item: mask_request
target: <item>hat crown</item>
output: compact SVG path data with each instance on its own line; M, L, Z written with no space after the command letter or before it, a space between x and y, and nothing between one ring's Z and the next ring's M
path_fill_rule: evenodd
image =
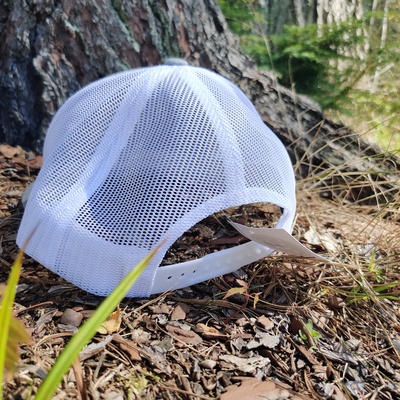
M285 209L286 213L281 225L290 230L294 216L295 202L293 170L287 153L279 140L262 121L254 107L241 90L223 77L205 69L181 65L164 65L133 70L113 75L89 85L70 98L58 111L49 129L44 148L44 162L22 222L18 240L21 245L30 228L40 221L39 230L49 229L54 233L51 245L44 248L43 237L46 233L35 233L27 249L28 253L48 267L84 289L102 295L108 294L120 279L151 249L166 236L167 240L144 278L146 285L135 285L129 295L141 296L150 294L156 269L169 246L190 227L209 215L226 208L260 201L271 202ZM100 270L103 276L90 277L94 270ZM100 261L91 262L89 254Z

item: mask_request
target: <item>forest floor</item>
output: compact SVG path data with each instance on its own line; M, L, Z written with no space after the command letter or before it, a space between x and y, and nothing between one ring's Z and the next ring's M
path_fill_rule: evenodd
M54 399L203 399L240 400L270 399L400 399L400 201L376 207L337 199L321 199L318 186L310 179L298 182L298 211L294 235L309 248L329 259L331 263L292 258L278 254L230 274L187 288L145 299L125 299L120 306L120 321L111 332L98 333L81 353L80 359L64 378ZM91 315L102 299L78 289L26 256L16 298L15 314L24 324L31 336L31 344L21 346L21 360L15 375L5 384L5 399L30 399L79 324ZM41 158L17 148L2 146L0 150L0 282L6 282L11 265L18 251L15 240L23 211L19 203L22 192L40 169ZM257 204L252 207L226 211L204 221L193 228L168 252L166 263L201 256L203 251L213 251L241 240L228 229L223 216L233 214L244 224L273 219L274 211L268 204Z

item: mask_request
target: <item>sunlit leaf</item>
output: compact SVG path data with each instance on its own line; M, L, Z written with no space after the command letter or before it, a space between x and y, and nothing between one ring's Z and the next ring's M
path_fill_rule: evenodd
M311 335L313 339L319 339L321 338L321 334L313 328L313 324L312 320L307 320L309 321L305 324L304 324L306 329L308 330Z
M252 295L254 296L253 299L253 308L256 308L257 304L259 300L259 297L260 293L256 293Z
M110 314L110 315L107 319L97 330L98 333L105 335L111 334L118 331L120 327L122 320L121 312L119 306L117 306L117 310Z
M248 289L248 285L245 281L238 279L236 279L236 281L240 286L241 287L236 287L229 289L223 299L226 299L234 295L239 294L243 294L247 293Z
M242 287L235 287L230 289L229 289L226 294L223 298L224 299L226 299L234 295L238 294L242 294L246 293L247 289L248 288Z

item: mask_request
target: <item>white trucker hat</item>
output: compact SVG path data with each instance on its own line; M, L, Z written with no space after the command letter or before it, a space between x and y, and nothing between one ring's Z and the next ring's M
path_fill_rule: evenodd
M103 296L108 295L132 268L156 246L165 240L153 260L129 293L128 297L141 297L191 285L230 272L267 256L275 250L287 250L293 238L290 234L295 214L295 181L291 163L285 148L272 131L265 125L244 93L227 79L209 70L172 62L165 65L137 69L115 74L90 84L71 97L56 114L49 128L44 147L44 163L31 192L18 234L17 243L21 247L27 242L26 253L54 272L86 291ZM188 229L211 214L232 207L257 202L270 202L284 209L275 229L253 229L235 224L233 225L252 241L195 260L167 266L159 266L167 250ZM298 255L312 256L304 247Z

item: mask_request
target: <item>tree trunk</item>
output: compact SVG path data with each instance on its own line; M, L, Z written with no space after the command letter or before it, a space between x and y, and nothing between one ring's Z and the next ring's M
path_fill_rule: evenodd
M352 179L359 183L345 195L356 198L370 198L374 193L363 171L387 171L382 173L370 173L371 179L383 181L383 189L389 197L396 186L391 181L393 172L400 169L399 160L394 156L380 157L380 150L368 144L342 126L337 125L324 116L317 105L305 97L297 95L279 85L271 73L257 71L253 62L242 53L236 36L231 33L215 0L80 0L11 0L0 3L0 141L41 151L47 128L52 117L63 102L81 87L92 81L115 72L134 67L159 64L164 57L183 57L191 64L213 69L239 85L256 106L263 119L280 137L287 147L300 175L304 176L313 171L332 171L332 179L323 181L327 188L326 196L331 195L341 178L338 171L348 171Z
M299 27L305 27L305 20L303 8L303 1L301 0L294 0L294 5L297 23Z
M380 49L382 52L386 44L387 35L388 23L388 15L390 7L390 0L385 0L384 9L384 15L382 23L382 30L380 44ZM373 83L371 90L371 93L375 93L377 88L379 78L382 72L380 67L379 64L375 71Z

